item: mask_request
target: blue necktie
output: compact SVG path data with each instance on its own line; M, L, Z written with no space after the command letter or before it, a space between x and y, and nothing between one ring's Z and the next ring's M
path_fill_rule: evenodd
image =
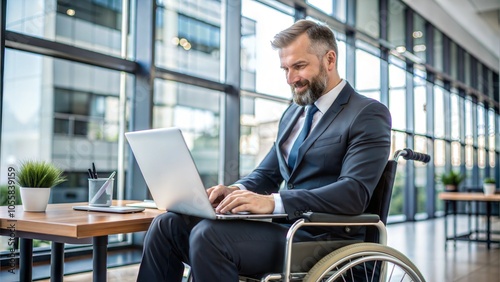
M318 111L318 108L313 104L307 108L306 111L306 115L304 123L302 129L294 143L290 151L288 159L288 165L291 171L294 167L297 159L299 149L302 144L308 135L311 127L314 114Z

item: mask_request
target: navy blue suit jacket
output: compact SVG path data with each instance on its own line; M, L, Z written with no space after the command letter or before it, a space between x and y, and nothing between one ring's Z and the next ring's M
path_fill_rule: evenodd
M389 157L391 137L391 116L386 106L379 102L359 94L347 83L329 109L323 116L299 149L296 166L292 171L288 168L281 149L282 144L286 141L293 127L305 108L292 103L280 120L277 139L270 151L254 171L237 182L244 185L247 189L261 194L280 193L288 219L292 221L307 211L352 215L361 214L366 208ZM284 182L285 186L280 191L280 185Z

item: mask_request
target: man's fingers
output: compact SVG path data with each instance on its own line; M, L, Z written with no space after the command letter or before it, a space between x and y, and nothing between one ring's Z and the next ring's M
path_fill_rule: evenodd
M236 208L238 212L244 211L248 211L251 207L252 200L256 194L252 192L244 190L238 190L233 192L224 198L219 204L216 209L217 212L222 213L230 212ZM242 207L243 204L246 207Z
M232 186L217 185L210 188L206 190L208 195L209 201L213 204L217 203L221 201L227 196L235 192L240 191L238 187Z

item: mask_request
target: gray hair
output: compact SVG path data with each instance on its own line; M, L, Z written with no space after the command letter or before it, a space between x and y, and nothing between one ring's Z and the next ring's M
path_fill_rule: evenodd
M315 54L319 57L323 56L327 51L332 50L338 55L337 50L338 52L337 43L333 31L325 24L317 23L313 21L303 19L298 21L288 28L276 34L271 42L272 47L275 49L281 49L290 45L296 38L305 33L307 34L311 42L309 53Z

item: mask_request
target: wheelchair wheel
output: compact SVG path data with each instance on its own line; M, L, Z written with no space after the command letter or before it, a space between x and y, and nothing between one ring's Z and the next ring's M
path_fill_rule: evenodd
M316 263L310 270L304 278L304 281L401 281L425 281L423 276L415 265L404 255L398 251L390 247L373 243L356 243L339 249L332 252Z

